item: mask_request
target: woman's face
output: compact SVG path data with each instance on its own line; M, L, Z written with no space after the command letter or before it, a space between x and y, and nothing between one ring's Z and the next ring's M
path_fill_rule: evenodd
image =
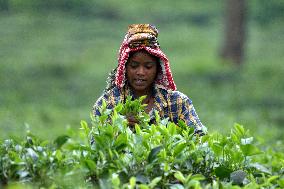
M130 86L134 91L135 95L139 96L146 95L148 94L151 89L152 85L156 78L157 72L157 60L156 58L145 51L137 51L129 58L127 63L126 66L126 75L128 82Z

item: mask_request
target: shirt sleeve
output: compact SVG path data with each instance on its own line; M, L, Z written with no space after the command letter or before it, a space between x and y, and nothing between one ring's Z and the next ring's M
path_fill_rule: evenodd
M100 107L101 109L103 101L105 101L107 105L107 109L112 109L114 106L114 102L113 102L109 99L114 99L110 96L112 95L106 94L105 94L100 97L98 99L94 105L92 111L93 109L93 115L96 116L101 116Z
M107 100L103 97L105 96L103 96L99 97L99 98L94 105L92 111L93 109L93 115L96 116L100 116L101 115L100 110L100 108L102 105L103 100Z
M113 106L114 108L119 101L120 103L121 96L121 92L117 89L116 88L104 93L98 99L94 105L92 111L93 109L93 115L96 116L101 116L101 114L100 110L102 106L103 102L104 101L105 101L107 106L106 108L109 109L113 109Z
M100 97L93 106L92 111L93 109L93 115L96 116L100 116L101 114L99 110L99 106L100 108L102 104L102 97Z
M206 134L207 130L205 126L203 125L198 116L193 105L192 101L187 97L186 97L182 99L181 109L179 117L179 119L183 120L188 126L193 126L195 130L195 133L203 135Z

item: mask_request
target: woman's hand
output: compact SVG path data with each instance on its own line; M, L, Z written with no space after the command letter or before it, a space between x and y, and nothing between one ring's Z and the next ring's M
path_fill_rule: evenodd
M128 121L128 125L133 128L137 122L138 125L139 122L135 117L133 114L129 114L127 115L126 116L126 117Z

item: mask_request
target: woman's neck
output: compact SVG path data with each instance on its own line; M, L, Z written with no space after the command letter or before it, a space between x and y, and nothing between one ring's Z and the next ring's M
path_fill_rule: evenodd
M130 89L130 94L132 94L134 98L138 98L142 96L151 97L153 94L153 86L143 91L138 91L133 89L130 85L127 85L125 86L127 91L127 87L129 91Z
M142 96L146 96L146 98L151 97L153 96L153 92L152 88L150 88L144 91L136 91L132 89L131 89L135 98L138 98Z
M148 92L133 92L135 98L140 98L138 97L144 96L149 97L147 96L152 96L152 95L151 91L146 91Z

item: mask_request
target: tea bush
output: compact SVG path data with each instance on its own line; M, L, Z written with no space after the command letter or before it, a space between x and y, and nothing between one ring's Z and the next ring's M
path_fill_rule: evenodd
M143 114L143 109L139 101L131 102L128 97L127 107L121 103L112 110L108 109L105 102L101 108L101 116L93 117L91 127L85 121L81 121L81 127L79 132L70 129L63 135L58 137L53 141L42 140L28 131L24 140L16 138L12 138L0 141L0 182L2 186L9 188L75 188L134 188L232 188L284 188L284 161L283 144L278 143L273 146L267 147L256 140L242 125L236 124L228 135L217 133L209 133L204 136L195 135L194 130L181 122L177 125L165 119L161 119L156 113L156 123L148 125L149 118ZM140 124L136 124L134 128L128 127L126 118L122 113L128 112L132 107L142 112L137 114Z

